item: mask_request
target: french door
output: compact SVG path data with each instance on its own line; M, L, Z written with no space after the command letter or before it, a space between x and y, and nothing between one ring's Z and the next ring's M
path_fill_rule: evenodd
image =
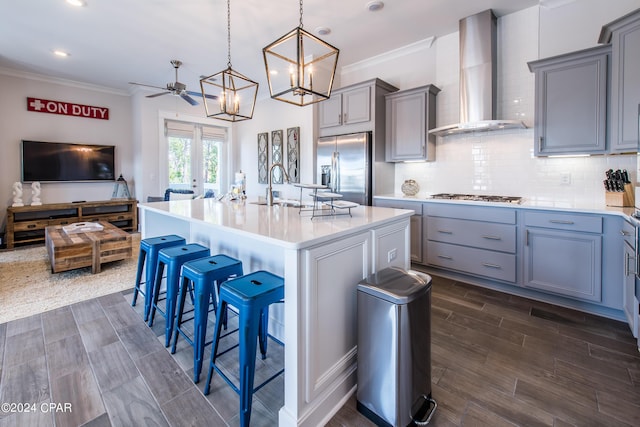
M223 169L225 162L221 161L223 148L226 137L226 132L225 128L206 125L198 123L185 122L172 120L165 120L166 154L166 162L165 175L166 188L193 190L196 195L205 195L211 192L219 195L221 186L221 177L226 173Z

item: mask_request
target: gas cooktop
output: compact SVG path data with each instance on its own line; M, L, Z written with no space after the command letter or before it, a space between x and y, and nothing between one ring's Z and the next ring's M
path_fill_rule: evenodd
M471 201L494 202L506 203L519 204L523 201L522 197L508 196L480 195L462 194L442 193L431 195L431 198L436 199L463 200Z

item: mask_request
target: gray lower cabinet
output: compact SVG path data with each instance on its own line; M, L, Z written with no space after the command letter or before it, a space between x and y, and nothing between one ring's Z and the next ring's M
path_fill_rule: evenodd
M620 232L622 238L623 252L623 263L622 267L623 271L623 310L626 318L634 337L638 338L638 331L640 319L639 304L635 294L635 278L636 262L635 247L636 243L635 230L635 226L624 220Z
M376 198L373 202L374 206L413 210L414 214L410 219L410 254L411 262L420 263L420 264L424 263L423 258L423 204L419 201L409 201L385 199L380 199Z
M606 25L602 29L599 40L600 43L611 43L612 49L611 99L610 118L610 143L613 151L620 152L635 152L638 145L638 124L640 100L640 9L637 10Z
M427 265L511 283L517 283L516 211L512 209L496 208L464 205L434 204L426 205L426 259Z
M577 299L598 302L602 301L602 242L603 218L599 216L566 214L562 213L526 211L524 215L525 234L524 251L524 286Z
M528 63L530 69L535 75L535 90L534 151L537 156L576 154L606 153L607 147L608 70L611 46L606 45Z

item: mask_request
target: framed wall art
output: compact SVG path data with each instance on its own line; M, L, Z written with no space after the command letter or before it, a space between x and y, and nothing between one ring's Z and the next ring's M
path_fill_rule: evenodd
M268 132L258 133L258 140L257 138L258 146L258 183L263 184L268 184Z
M271 132L272 156L272 163L283 163L283 130L275 130ZM277 184L283 184L283 176L282 169L278 168L274 168L272 172L272 183Z
M300 131L299 127L287 128L287 171L291 183L299 183L300 181L300 141L299 142Z

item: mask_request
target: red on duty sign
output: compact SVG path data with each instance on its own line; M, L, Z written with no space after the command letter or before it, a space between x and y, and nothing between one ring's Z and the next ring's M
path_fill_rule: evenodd
M31 97L27 97L27 107L28 111L83 117L96 119L109 120L109 109L105 107L101 107L77 104L59 101L49 100Z

